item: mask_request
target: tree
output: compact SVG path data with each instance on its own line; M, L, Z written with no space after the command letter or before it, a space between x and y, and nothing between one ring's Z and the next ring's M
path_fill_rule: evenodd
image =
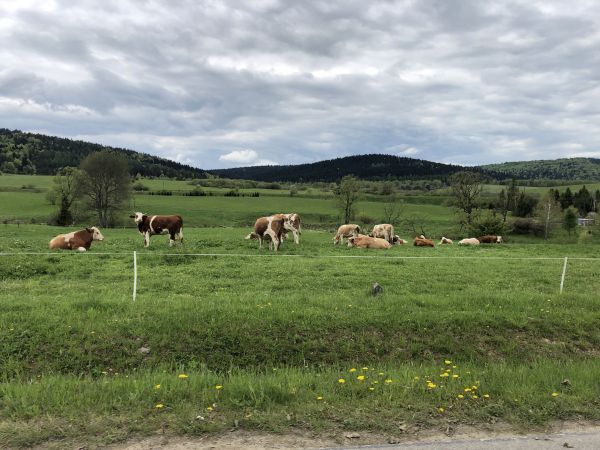
M577 227L577 221L578 217L576 208L570 207L564 212L563 226L567 231L570 237L572 231Z
M561 215L561 208L555 197L553 190L549 190L539 202L537 206L536 215L540 223L542 223L544 227L544 239L548 239L549 236L555 223L560 221Z
M561 206L563 210L568 208L568 207L573 205L573 196L572 192L568 186L562 195L561 194L560 200Z
M584 185L579 191L578 193L574 195L573 200L573 205L579 212L581 216L585 216L589 212L593 210L593 197Z
M57 225L64 226L72 224L73 220L73 214L71 209L75 201L80 195L79 187L80 183L80 174L77 168L70 167L60 168L53 181L53 185L47 196L53 205L58 205L58 210L52 219Z
M88 200L88 205L97 215L100 226L106 227L114 224L114 213L122 208L123 204L128 200L131 194L127 159L118 153L106 151L89 154L81 163L82 176L81 181L81 192Z
M464 172L458 172L451 177L451 191L455 199L455 204L466 216L466 223L471 226L473 213L477 208L480 195L482 191L482 178L480 174L473 172L462 171Z
M516 202L519 192L517 183L515 178L512 178L509 186L507 190L506 200L507 204L506 209L513 212L516 206Z
M405 207L404 203L398 199L397 200L396 196L390 195L386 200L384 204L383 213L383 217L384 223L394 224L398 222L404 211Z
M360 189L360 183L358 179L351 175L347 175L342 178L338 186L335 187L334 193L337 205L340 212L344 219L344 223L348 223L355 217L355 204L359 197Z
M513 211L513 215L520 217L528 217L532 215L534 211L537 204L536 199L526 194L525 191L521 191L517 197L515 207Z

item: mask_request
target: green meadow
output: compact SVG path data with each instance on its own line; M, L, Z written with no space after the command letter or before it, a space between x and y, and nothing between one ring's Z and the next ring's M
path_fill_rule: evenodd
M600 420L600 302L600 257L597 245L577 239L545 241L509 238L507 244L464 248L454 245L420 249L407 245L380 252L331 245L332 228L337 216L331 199L280 196L240 197L167 197L143 194L135 196L135 209L183 214L185 243L169 249L166 236L153 236L147 249L134 227L102 230L105 237L86 253L47 250L48 240L66 229L31 223L0 224L0 441L11 448L44 445L60 448L82 441L93 447L159 432L188 435L224 432L233 428L278 433L295 430L323 433L370 431L396 437L424 429L446 429L448 423L485 424L502 420L517 429L532 429L556 420ZM298 246L287 240L277 254L243 238L255 216L280 210L300 212L307 225ZM1 192L0 216L24 219L39 208L53 209L45 203L44 192ZM407 211L425 216L436 234L452 228L452 210L440 204L406 203ZM375 199L361 202L360 211L377 216L383 205ZM137 299L132 298L134 250L138 272ZM559 293L564 257L568 258L563 294ZM373 297L370 289L374 282L382 284L383 294ZM402 229L405 238L413 237L410 230Z

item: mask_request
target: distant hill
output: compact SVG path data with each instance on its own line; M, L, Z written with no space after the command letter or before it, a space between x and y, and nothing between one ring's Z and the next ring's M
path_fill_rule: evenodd
M226 169L210 170L206 172L226 178L239 179L247 179L259 181L308 182L318 181L331 182L339 180L343 176L352 174L359 178L372 180L392 178L402 179L419 178L443 178L463 170L482 170L457 166L404 157L400 157L384 154L370 154L366 155L349 156L307 164L293 165L245 167Z
M200 169L158 157L121 148L109 147L87 142L24 132L0 128L0 171L5 173L54 175L59 168L66 166L78 166L83 159L91 153L102 150L111 150L121 153L126 156L129 164L130 173L134 175L138 173L144 176L160 176L161 174L170 178L206 178L206 172Z
M592 158L562 158L564 159L546 160L540 160L516 162L509 162L497 164L493 164L481 166L483 169L496 172L507 177L513 177L519 179L544 179L563 180L586 181L600 181L600 159Z

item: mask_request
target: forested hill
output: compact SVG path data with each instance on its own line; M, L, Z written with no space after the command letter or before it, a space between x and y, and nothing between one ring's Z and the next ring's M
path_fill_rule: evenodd
M158 157L125 149L109 147L87 142L5 129L0 128L0 172L8 173L27 174L54 175L59 168L66 166L78 166L83 159L91 153L102 150L109 150L116 151L125 155L129 164L130 173L134 175L138 173L144 176L160 176L161 174L170 178L205 178L207 174L203 170Z
M442 178L466 169L460 166L451 165L410 158L381 154L351 156L307 164L293 165L244 167L228 169L208 170L211 174L226 178L241 179L247 179L259 181L304 182L320 181L333 182L346 175L353 175L359 178L371 180L393 178L403 179L414 178Z
M589 181L600 181L600 159L592 158L564 158L553 160L540 160L516 162L510 162L480 166L484 169L496 172L507 177L513 177L519 179L551 179Z

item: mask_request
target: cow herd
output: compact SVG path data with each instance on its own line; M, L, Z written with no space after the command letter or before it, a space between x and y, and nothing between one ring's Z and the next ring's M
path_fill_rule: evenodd
M287 239L288 232L292 233L295 244L300 244L301 224L300 216L296 213L280 213L269 216L261 217L256 220L254 226L254 231L248 234L244 239L254 239L259 241L259 248L262 248L263 242L268 241L269 248L275 251L279 249L283 241ZM362 235L360 226L355 224L344 224L339 227L333 238L333 244L343 244L345 238L349 247L380 249L388 249L395 245L407 244L407 241L395 234L393 224L381 224L375 225L370 233ZM144 247L148 247L150 243L150 235L169 234L169 247L178 240L183 244L183 218L178 215L148 215L138 212L130 216L133 220L144 239ZM87 251L94 240L103 241L104 237L97 227L90 227L82 230L56 236L49 243L50 249L65 249L83 251ZM458 242L459 245L474 245L503 242L502 236L486 235L475 238L465 238ZM421 235L414 238L413 245L419 247L435 247L434 241ZM451 239L442 236L439 245L454 244Z

